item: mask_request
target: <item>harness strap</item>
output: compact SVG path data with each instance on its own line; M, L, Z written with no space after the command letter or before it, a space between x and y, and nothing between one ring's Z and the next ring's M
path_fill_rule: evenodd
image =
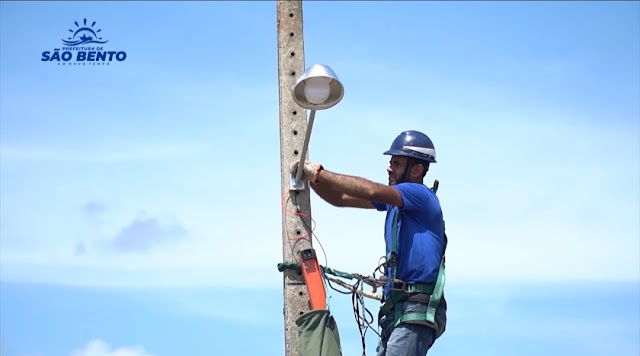
M395 280L397 271L397 256L398 234L397 227L399 211L399 208L395 208L394 217L392 228L392 246L390 254L387 258L387 260L391 265L391 270L392 274L390 275L391 280Z
M401 303L397 303L395 306L396 312L396 322L394 326L396 326L404 322L421 322L425 321L430 324L432 324L437 330L438 326L435 317L437 308L442 298L445 281L445 273L444 258L443 258L440 266L436 283L433 289L432 293L425 293L430 295L429 301L427 305L426 313L422 313L412 312L403 314L401 308Z
M396 321L394 327L405 322L413 322L424 323L425 321L437 329L438 327L435 317L437 308L442 298L445 281L445 258L443 254L441 261L437 278L435 284L411 284L403 285L402 290L391 290L391 296L381 307L379 313L379 317L385 315L393 309ZM402 302L416 294L421 294L429 296L426 313L417 313L415 312L403 313L402 308ZM397 258L398 230L397 226L398 220L399 209L395 210L392 231L392 249L386 261L391 262L391 279L395 281L397 270ZM433 188L434 193L438 190L437 180ZM447 239L445 234L444 237L446 250Z
M443 255L441 262L435 287L428 304L427 311L427 321L434 324L437 328L437 323L435 320L435 316L436 310L442 298L444 289L445 281L445 259Z
M406 286L403 291L391 291L391 297L385 301L385 303L381 306L380 313L384 315L390 311L397 304L405 300L409 299L416 294L431 295L435 288L435 284L412 284Z
M416 284L412 284L408 285L403 289L410 294L414 293L431 294L434 292L435 286L434 284L423 284L420 283Z

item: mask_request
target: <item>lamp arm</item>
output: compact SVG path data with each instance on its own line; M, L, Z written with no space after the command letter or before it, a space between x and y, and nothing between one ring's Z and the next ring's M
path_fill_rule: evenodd
M300 160L299 162L295 181L298 182L301 180L303 171L304 171L303 166L307 152L314 121L316 112L316 110L311 110L307 126L306 131L304 142L302 149L300 153Z

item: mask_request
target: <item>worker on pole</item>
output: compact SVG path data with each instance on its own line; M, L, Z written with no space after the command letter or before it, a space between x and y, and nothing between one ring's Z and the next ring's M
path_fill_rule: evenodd
M304 163L304 175L315 193L327 202L337 207L350 207L386 211L384 235L386 247L385 275L388 281L383 290L383 304L380 308L378 322L381 329L381 338L377 348L378 356L412 355L424 356L445 330L447 305L443 295L444 281L444 256L447 244L442 211L436 192L438 183L429 189L423 182L431 164L436 162L435 148L430 138L422 132L409 130L398 135L384 154L391 156L388 171L388 185L376 183L361 177L347 175L329 171L320 164L308 162ZM298 161L291 165L292 174L298 171Z

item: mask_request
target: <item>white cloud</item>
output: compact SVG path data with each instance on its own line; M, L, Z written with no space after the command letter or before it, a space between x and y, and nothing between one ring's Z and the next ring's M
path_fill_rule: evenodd
M102 340L98 339L94 339L90 341L83 347L72 352L69 356L156 356L155 354L147 352L143 347L138 345L121 347L117 348L112 348L109 344Z

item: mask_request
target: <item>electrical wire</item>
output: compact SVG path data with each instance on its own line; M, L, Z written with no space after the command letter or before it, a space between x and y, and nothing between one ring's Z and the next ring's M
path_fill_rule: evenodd
M365 305L364 295L357 293L358 289L362 290L364 284L362 278L356 278L356 282L352 286L352 290L341 290L333 286L330 280L324 278L326 288L327 284L332 290L345 295L351 294L354 317L357 324L361 338L363 354L361 355L366 356L366 332L370 329L381 338L380 333L372 327L374 321L374 317L370 310ZM316 222L310 215L299 211L292 210L286 207L290 201L297 206L297 202L294 201L289 191L283 194L281 206L285 213L285 219L287 212L300 217L303 224L308 232L296 237L290 237L290 233L287 231L288 241L294 241L292 247L292 253L295 257L295 245L311 235L311 239L315 239L318 243L322 251L325 261L325 266L328 266L328 258L325 250L320 240L315 233ZM385 273L379 269L386 265L386 261L382 263L379 262L378 266L374 271L373 276L375 279L375 272ZM308 218L312 223L311 227L304 218ZM326 274L323 270L323 278ZM296 261L300 262L297 256ZM307 241L311 242L309 238Z

